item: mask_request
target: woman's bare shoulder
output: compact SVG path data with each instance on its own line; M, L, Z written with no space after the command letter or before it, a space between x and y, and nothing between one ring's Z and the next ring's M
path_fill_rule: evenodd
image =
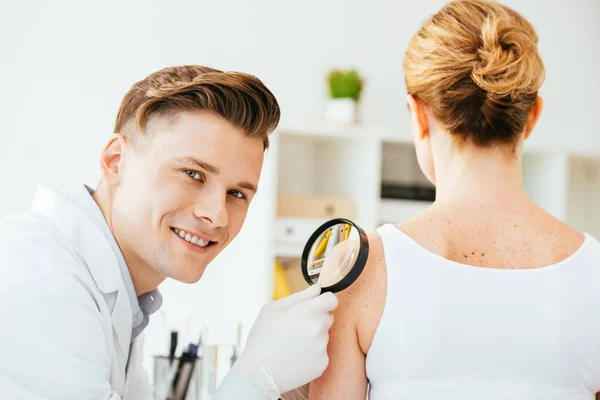
M430 251L437 254L445 254L446 248L443 238L451 230L454 223L449 213L440 212L431 206L420 213L406 220L396 224L396 227L420 245Z
M387 283L387 269L382 239L378 232L367 233L369 244L369 255L363 272L353 285L338 294L340 306L346 309L345 315L352 317L361 350L364 354L368 353L384 312L388 288ZM420 239L419 232L427 231L428 218L426 214L420 214L397 226L416 240Z
M560 262L575 252L582 244L585 238L582 234L534 204L517 209L506 208L480 209L472 207L430 207L422 213L396 226L421 246L433 253L457 262L482 266L504 268L509 267L534 268Z
M367 353L382 315L387 291L387 283L382 241L380 236L377 232L367 233L369 244L369 253L366 264L360 276L351 286L337 294L339 301L339 307L344 309L343 314L352 319L351 323L355 326L360 347L363 353Z

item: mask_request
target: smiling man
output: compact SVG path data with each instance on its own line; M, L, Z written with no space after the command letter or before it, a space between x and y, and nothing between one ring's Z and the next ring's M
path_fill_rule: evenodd
M125 96L117 117L114 133L100 155L102 179L95 190L85 185L67 194L40 188L28 213L6 217L0 223L0 355L0 398L14 399L151 399L153 391L141 367L142 334L151 314L160 307L162 299L157 286L168 277L188 284L200 280L208 264L239 234L257 189L269 136L279 122L280 112L275 96L256 77L238 72L224 72L201 66L185 66L162 69L134 85ZM212 399L273 399L318 377L326 369L328 333L338 301L330 292L322 295L316 286L264 307L249 335L246 347Z
M250 203L256 192L262 166L266 135L275 125L277 114L276 102L263 110L265 126L252 125L251 112L238 116L249 120L234 121L236 116L224 117L209 109L203 110L184 109L167 118L156 117L147 124L144 135L138 134L132 122L126 123L117 122L117 131L124 132L112 138L102 153L101 162L104 177L94 196L108 221L112 221L112 230L122 246L137 294L151 290L167 277L188 283L196 282L202 275L208 263L237 236L243 225ZM157 107L168 107L165 100L155 99ZM143 246L139 246L140 232L144 232Z

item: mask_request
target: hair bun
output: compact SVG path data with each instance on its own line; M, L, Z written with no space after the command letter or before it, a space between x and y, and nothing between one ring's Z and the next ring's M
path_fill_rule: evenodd
M481 28L481 45L477 52L476 64L471 71L471 77L478 86L490 94L501 96L509 95L514 96L525 93L536 93L542 84L545 77L538 72L542 63L537 51L537 36L532 36L531 31L522 26L515 26L509 15L497 16L487 16Z

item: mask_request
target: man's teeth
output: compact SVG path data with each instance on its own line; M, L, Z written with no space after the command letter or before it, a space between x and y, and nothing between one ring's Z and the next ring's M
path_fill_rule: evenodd
M201 239L195 236L193 236L186 232L178 229L174 229L174 232L180 236L180 237L193 244L195 244L201 247L206 247L210 242L206 240Z

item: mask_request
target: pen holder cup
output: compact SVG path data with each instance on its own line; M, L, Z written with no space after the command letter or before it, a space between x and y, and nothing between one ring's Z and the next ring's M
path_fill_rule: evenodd
M154 357L154 369L153 384L155 388L155 400L208 400L216 389L216 377L217 347L203 347L199 352L199 356L192 360L188 359L176 358L172 360L167 356L158 355Z

